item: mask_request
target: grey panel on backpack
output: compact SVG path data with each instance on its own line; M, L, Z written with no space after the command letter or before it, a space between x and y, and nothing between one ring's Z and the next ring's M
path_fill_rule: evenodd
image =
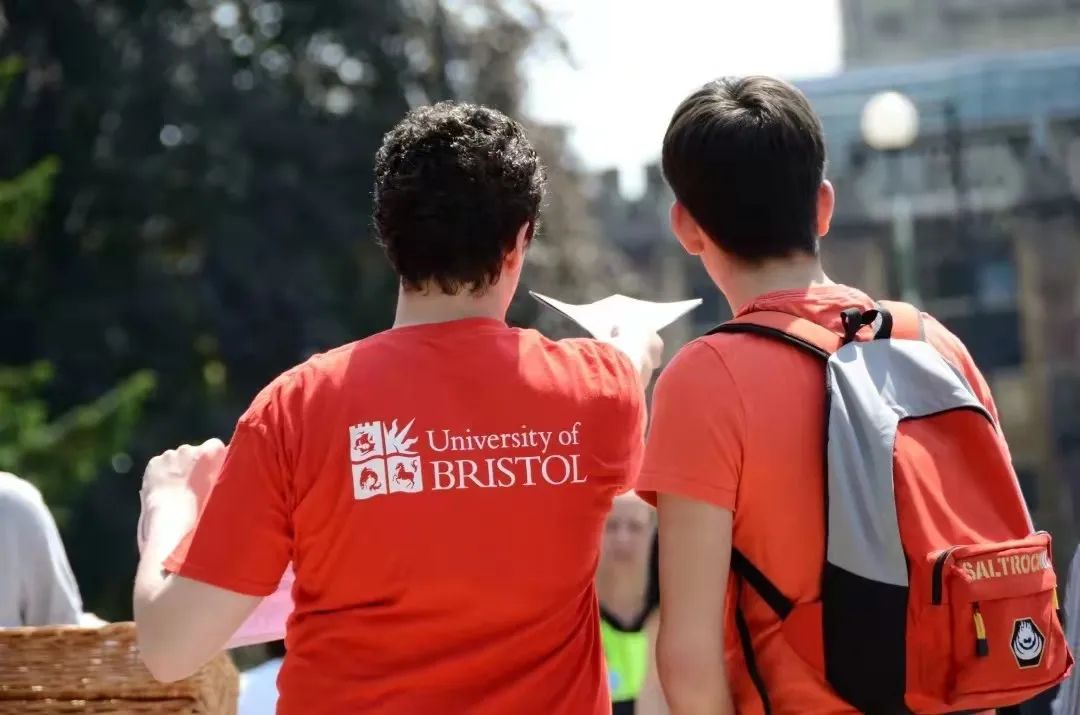
M893 485L893 452L898 421L965 407L986 412L963 376L926 342L906 340L879 340L847 344L831 357L827 366L831 396L827 445L829 505L828 562L864 578L900 586L908 585L908 572L900 536Z

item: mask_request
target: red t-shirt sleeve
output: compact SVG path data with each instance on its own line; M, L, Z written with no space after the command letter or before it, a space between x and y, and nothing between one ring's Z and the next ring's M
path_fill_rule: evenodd
M629 491L635 487L643 460L645 448L645 436L648 419L648 413L643 392L640 388L636 374L628 359L623 358L630 370L629 385L630 394L625 413L628 417L627 425L623 432L626 442L626 461L625 466L621 472L623 483L621 491Z
M733 379L719 352L708 342L700 340L689 344L676 355L659 379L653 394L652 417L644 458L637 486L639 495L655 505L657 493L674 494L734 511L741 467L745 420L742 403Z
M282 426L276 423L272 389L267 389L239 421L227 451L221 473L208 496L196 525L164 563L167 569L182 576L240 593L263 597L274 592L291 557L290 474L282 446Z
M580 379L585 387L587 409L586 430L583 436L582 472L592 477L616 481L620 493L633 488L643 458L645 429L648 418L644 395L639 383L636 369L626 355L612 345L593 340L570 340L565 342L577 350L581 368Z

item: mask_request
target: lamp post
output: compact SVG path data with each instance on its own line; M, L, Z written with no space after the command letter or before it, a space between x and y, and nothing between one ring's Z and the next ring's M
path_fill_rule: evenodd
M910 200L900 185L900 153L915 142L919 129L919 115L915 104L904 94L893 90L873 95L862 109L860 126L863 139L868 146L887 155L888 166L892 181L892 246L902 300L918 306L920 301L914 256L914 219Z

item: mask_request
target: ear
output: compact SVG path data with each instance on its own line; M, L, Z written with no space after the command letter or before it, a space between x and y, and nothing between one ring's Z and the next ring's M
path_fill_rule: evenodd
M830 228L835 206L835 191L830 181L824 180L818 190L817 201L817 234L819 238L828 234Z
M672 230L678 240L688 254L698 256L704 253L708 239L699 225L680 201L675 201L672 205L669 213Z
M534 225L532 221L527 221L521 225L516 235L514 247L506 254L505 261L505 268L509 270L513 270L518 268L523 265L527 249L532 239L534 230Z

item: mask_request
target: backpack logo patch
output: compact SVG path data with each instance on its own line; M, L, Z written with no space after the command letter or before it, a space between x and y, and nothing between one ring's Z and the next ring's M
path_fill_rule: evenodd
M1040 664L1044 649L1045 639L1043 635L1031 618L1023 618L1015 620L1012 633L1011 649L1019 668L1024 669L1036 667Z

